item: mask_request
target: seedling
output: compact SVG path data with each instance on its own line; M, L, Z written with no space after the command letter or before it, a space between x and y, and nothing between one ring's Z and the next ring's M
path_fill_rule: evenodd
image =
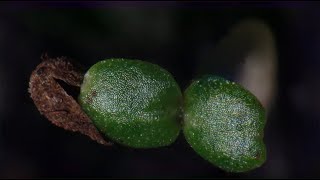
M196 80L185 90L183 98L179 87L171 74L157 65L138 60L118 59L111 59L98 62L86 72L80 70L66 58L53 59L43 56L44 61L38 65L31 75L29 91L34 102L41 114L45 115L52 123L67 130L77 131L87 136L101 144L108 145L115 143L121 144L133 148L156 148L170 145L175 141L182 127L187 141L198 154L216 166L228 172L243 172L255 169L263 164L266 158L266 150L263 140L263 131L265 124L265 110L255 96L236 83L227 80L220 77L209 75ZM77 100L68 94L56 80L61 80L70 85L81 88ZM184 117L181 124L179 120L180 116Z

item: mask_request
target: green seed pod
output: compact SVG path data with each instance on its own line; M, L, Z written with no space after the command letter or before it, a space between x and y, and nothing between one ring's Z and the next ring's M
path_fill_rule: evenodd
M184 114L184 123L183 132L188 142L197 153L205 159L222 169L229 172L243 172L251 170L261 166L266 161L266 149L263 140L263 131L265 124L265 110L255 96L237 84L216 76L205 76L191 84L185 91Z
M99 131L106 135L109 139L126 146L136 148L152 148L170 145L175 141L181 129L179 121L177 119L182 99L182 94L178 85L170 73L157 65L137 60L117 59L109 59L97 63L90 68L85 75L81 89L79 98L79 102L83 109L93 122Z

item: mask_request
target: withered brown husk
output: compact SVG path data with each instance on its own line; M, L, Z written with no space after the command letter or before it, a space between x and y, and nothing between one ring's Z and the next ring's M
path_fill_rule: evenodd
M111 145L111 142L107 142L94 125L88 116L83 111L77 101L64 90L57 80L61 80L71 86L80 87L84 74L77 65L65 57L53 58L49 58L46 54L41 57L43 61L38 65L31 75L29 83L29 92L37 108L40 112L43 115L51 122L55 125L69 131L78 132L88 136L99 143L105 145Z

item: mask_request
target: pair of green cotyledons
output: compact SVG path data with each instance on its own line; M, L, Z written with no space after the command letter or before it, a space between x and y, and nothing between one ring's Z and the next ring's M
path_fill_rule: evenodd
M193 81L183 94L178 84L169 72L157 65L138 60L118 59L109 59L98 62L86 72L80 91L79 102L84 111L90 118L99 131L114 142L133 148L156 148L170 145L178 138L181 128L187 141L194 150L202 157L216 166L228 172L245 172L261 166L266 161L266 149L263 139L263 131L265 124L265 110L255 96L238 84L214 75L207 75Z

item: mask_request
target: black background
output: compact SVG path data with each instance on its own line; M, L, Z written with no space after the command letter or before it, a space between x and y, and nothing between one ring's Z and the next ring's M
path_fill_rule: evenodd
M24 2L0 2L0 164L0 177L21 178L58 177L125 177L188 178L225 177L320 177L320 107L319 103L320 81L320 18L319 3L286 2L278 3L250 3L230 2L222 3L204 2L200 3L190 2L90 2L52 2L48 3ZM235 174L223 172L201 158L191 149L182 136L171 146L159 149L141 150L119 147L104 147L77 133L68 132L53 125L40 115L28 94L28 83L31 72L40 62L41 53L47 52L51 57L62 56L71 57L88 68L99 60L115 57L140 59L158 64L173 74L182 89L186 88L195 75L194 67L200 57L198 52L209 43L213 45L223 37L234 24L246 18L259 18L272 28L276 41L278 64L278 89L274 105L270 113L265 131L265 140L268 152L268 159L262 167L247 173Z

